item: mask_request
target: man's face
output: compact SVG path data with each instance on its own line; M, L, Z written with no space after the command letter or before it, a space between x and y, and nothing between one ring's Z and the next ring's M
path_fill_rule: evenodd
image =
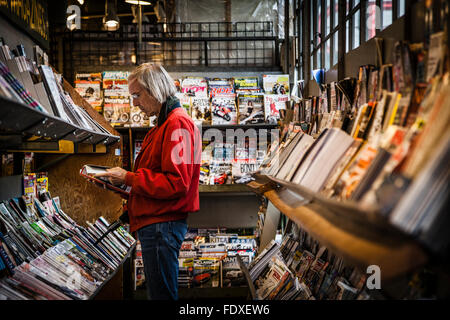
M129 83L129 92L132 97L134 106L138 106L146 115L150 117L153 116L158 115L162 106L154 97L150 95L148 91L144 89L136 79L132 79Z

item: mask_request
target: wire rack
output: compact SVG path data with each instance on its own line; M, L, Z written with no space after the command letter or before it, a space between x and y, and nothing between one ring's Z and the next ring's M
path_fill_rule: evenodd
M159 62L166 66L182 66L273 67L279 65L279 47L278 39L275 35L272 22L237 22L231 23L218 22L214 23L199 23L143 24L142 37L143 42L139 43L138 30L136 24L124 24L117 32L95 31L64 31L53 34L52 48L51 53L53 64L58 66L58 60L62 58L63 72L67 79L73 79L75 72L82 70L90 70L94 66L102 67L131 66L145 62Z

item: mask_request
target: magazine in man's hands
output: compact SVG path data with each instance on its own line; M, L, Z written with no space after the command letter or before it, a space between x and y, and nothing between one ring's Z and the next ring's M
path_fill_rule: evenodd
M130 190L131 192L131 187L124 184L120 185L115 185L111 183L107 177L97 177L96 175L100 173L105 173L110 167L105 166L93 165L84 165L80 170L80 175L87 179L89 181L93 182L99 186L110 190L118 193L125 196L129 196Z

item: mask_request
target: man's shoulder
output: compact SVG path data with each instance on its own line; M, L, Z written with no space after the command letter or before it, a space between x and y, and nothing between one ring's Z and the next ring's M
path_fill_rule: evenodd
M193 130L196 126L192 119L186 112L183 108L177 108L171 112L167 120L166 121L166 125L170 127L187 127Z

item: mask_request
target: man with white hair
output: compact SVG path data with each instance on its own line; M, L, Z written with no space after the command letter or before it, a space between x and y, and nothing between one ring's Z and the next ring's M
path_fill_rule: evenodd
M133 99L133 103L149 116L157 116L157 125L149 130L143 142L141 150L136 159L133 172L129 172L121 168L112 168L102 175L108 177L113 184L125 184L132 187L127 204L131 232L137 231L141 243L148 297L153 300L178 300L178 256L187 228L186 220L188 213L199 211L199 193L198 189L200 172L201 142L200 132L175 96L176 90L173 80L161 65L150 63L144 63L135 69L129 77L129 91Z

